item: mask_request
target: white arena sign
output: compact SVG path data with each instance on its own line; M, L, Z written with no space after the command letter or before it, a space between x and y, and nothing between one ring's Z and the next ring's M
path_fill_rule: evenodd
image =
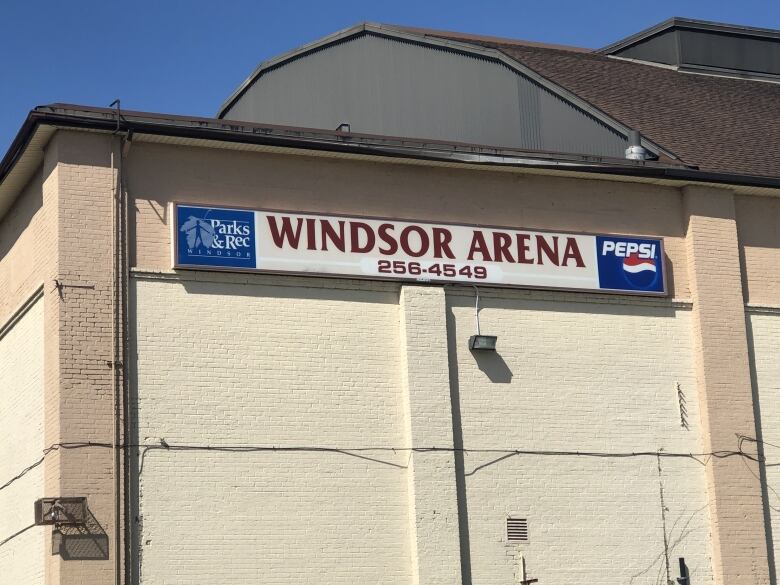
M591 235L538 231L515 228L430 223L417 221L322 215L175 204L174 208L173 245L174 267L178 269L210 269L302 274L443 283L450 282L485 285L584 290L656 295L665 294L663 247L660 239L610 235Z

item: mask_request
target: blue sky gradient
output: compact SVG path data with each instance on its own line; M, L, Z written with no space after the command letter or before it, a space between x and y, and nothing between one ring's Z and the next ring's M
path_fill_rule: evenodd
M613 0L479 0L475 1L437 0L253 0L139 0L129 1L101 0L7 0L0 5L0 53L3 65L0 80L0 156L4 154L31 108L56 101L106 107L117 97L126 109L212 117L222 102L261 61L361 21L401 24L588 47L600 47L673 16L677 16L780 29L780 3L775 0L706 1L696 0L617 1Z

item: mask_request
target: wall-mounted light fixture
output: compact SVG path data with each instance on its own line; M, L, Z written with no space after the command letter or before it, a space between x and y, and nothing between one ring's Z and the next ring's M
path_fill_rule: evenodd
M85 524L87 517L87 497L60 497L58 498L42 498L35 501L35 525L62 525Z
M469 350L475 350L496 351L496 346L497 336L478 335L474 335L469 338Z
M473 351L496 351L497 336L483 335L481 333L479 315L479 302L480 300L479 291L477 287L473 285L476 294L475 309L475 317L477 333L469 338L469 349Z

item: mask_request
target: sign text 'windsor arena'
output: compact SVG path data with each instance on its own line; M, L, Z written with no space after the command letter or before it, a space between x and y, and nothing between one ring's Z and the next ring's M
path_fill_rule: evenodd
M183 205L176 205L173 215L176 219L173 236L175 268L213 269L409 280L424 282L456 282L503 286L551 288L659 295L665 293L662 240L623 236L556 233L510 228L438 224L414 221L292 213Z

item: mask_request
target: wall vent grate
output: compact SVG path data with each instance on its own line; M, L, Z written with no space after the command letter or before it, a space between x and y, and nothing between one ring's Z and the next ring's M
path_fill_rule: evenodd
M523 518L515 518L511 517L507 519L506 524L507 542L528 542L528 526L527 519Z

